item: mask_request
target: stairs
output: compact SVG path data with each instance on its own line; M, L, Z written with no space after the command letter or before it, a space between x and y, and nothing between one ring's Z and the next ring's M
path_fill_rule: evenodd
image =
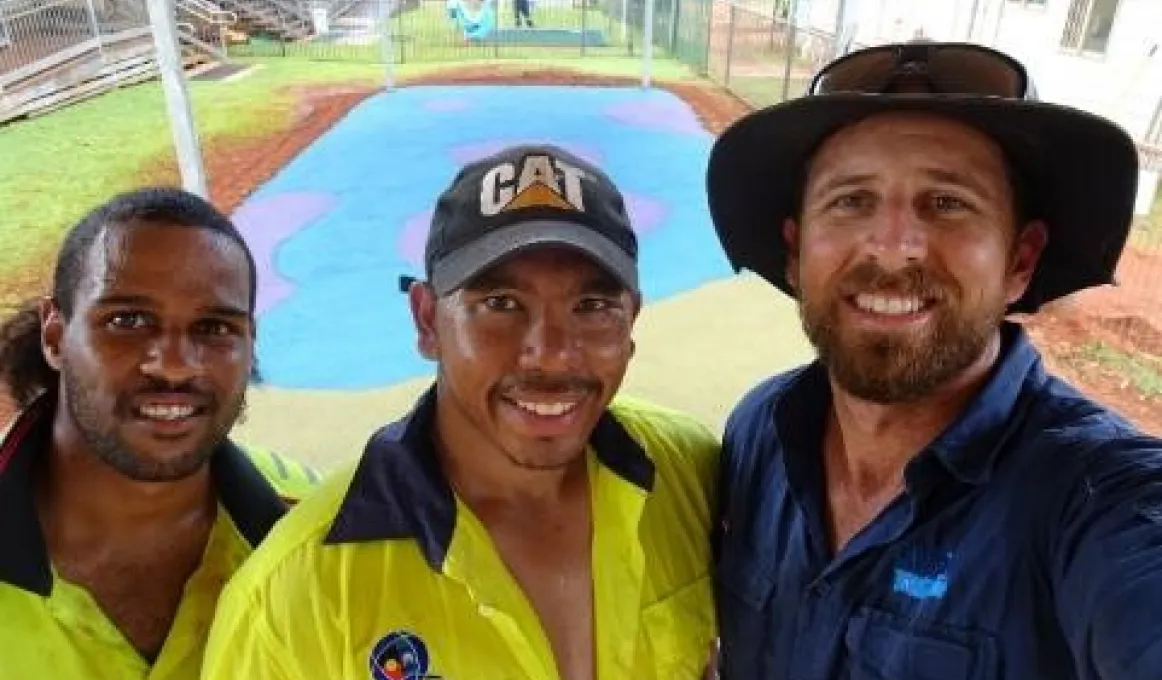
M8 44L0 46L0 124L20 118L44 114L117 88L150 80L158 76L154 42L143 0L119 4L116 16L100 16L99 35L93 37L95 16L82 21L72 16L68 22L46 20L47 10L72 10L67 1L56 0L36 6L36 0L16 0L24 11L25 22L5 31ZM225 28L234 16L204 0L179 0L178 27L183 66L188 71L228 60L224 46ZM13 1L0 0L0 17L12 15Z
M138 28L89 40L0 76L0 123L31 115L42 114L92 97L120 86L144 81L157 74L152 37L148 29Z
M229 28L238 22L238 17L234 12L226 11L209 0L176 0L175 7L179 38L185 54L190 57L197 57L199 53L212 57L220 61L228 61L226 42L226 34Z
M290 0L218 0L222 8L235 14L243 31L250 33L264 33L271 37L287 40L294 40L307 38L313 34L311 18L306 4Z
M152 79L159 74L145 0L0 0L0 124L19 118L43 114L116 88ZM287 41L309 39L314 33L307 0L175 0L177 25L185 70L201 70L216 63L227 62L227 31L257 33ZM330 16L335 19L351 11L358 0L327 0Z

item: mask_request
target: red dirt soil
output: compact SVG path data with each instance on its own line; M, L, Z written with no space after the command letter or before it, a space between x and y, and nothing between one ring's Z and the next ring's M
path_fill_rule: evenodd
M1053 370L1148 431L1162 435L1162 399L1144 397L1126 378L1088 358L1080 349L1098 342L1131 353L1162 357L1162 296L1155 293L1162 278L1162 254L1127 249L1117 272L1121 286L1084 292L1052 306L1024 322ZM207 141L204 152L212 201L229 212L356 105L378 90L365 84L353 83L318 87L302 87L291 90L296 105L289 125L258 138L216 138ZM400 84L470 84L635 85L638 81L632 78L594 76L565 69L500 69L490 66L465 66L408 80ZM656 84L687 101L711 133L718 134L734 120L752 110L745 102L718 88L707 84L660 82ZM48 279L47 265L37 264L0 282L0 294L4 299L41 290ZM177 172L172 159L164 159L142 170L142 183L177 183ZM11 410L0 397L0 424Z

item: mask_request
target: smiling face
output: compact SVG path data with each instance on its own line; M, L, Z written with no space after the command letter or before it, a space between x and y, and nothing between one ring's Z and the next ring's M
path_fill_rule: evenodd
M845 128L827 140L813 157L805 186L801 218L783 225L790 252L787 276L797 290L805 331L840 387L858 397L882 404L910 401L934 392L979 360L996 336L1008 305L1023 295L1045 241L1044 226L1036 222L1018 229L1008 168L998 144L974 129L949 119L915 114L884 114Z
M57 424L119 473L138 481L173 481L197 472L225 437L240 413L253 361L254 326L249 307L249 264L240 246L221 234L202 228L150 224L105 228L89 249L75 297L73 313L68 318L51 302L42 309L43 350L49 363L60 372L61 388Z
M621 384L632 352L631 329L638 310L638 299L601 268L573 250L549 247L520 252L483 273L465 287L438 299L427 285L413 285L411 299L423 354L438 362L438 428L443 442L472 442L481 453L496 452L519 468L544 470L561 468L581 457L592 429Z

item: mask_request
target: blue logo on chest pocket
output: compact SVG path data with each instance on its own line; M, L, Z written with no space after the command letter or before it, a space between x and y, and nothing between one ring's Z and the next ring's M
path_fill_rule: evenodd
M947 591L948 580L946 573L933 577L924 576L899 569L895 569L893 588L895 592L919 599L941 599Z
M920 550L912 550L898 562L893 574L893 591L917 599L942 599L946 593L948 586L948 574L953 555L950 551L937 556L925 556Z

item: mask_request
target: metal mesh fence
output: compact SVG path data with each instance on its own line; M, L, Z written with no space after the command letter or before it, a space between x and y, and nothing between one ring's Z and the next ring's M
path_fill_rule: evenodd
M517 58L545 58L620 56L630 53L633 37L622 22L621 3L593 0L411 0L359 0L326 14L311 11L314 31L308 39L296 40L272 34L255 33L230 47L232 56L294 57L323 60L385 61L390 59L397 63ZM526 8L521 25L517 25L517 7ZM522 22L526 14L533 23L531 27Z

